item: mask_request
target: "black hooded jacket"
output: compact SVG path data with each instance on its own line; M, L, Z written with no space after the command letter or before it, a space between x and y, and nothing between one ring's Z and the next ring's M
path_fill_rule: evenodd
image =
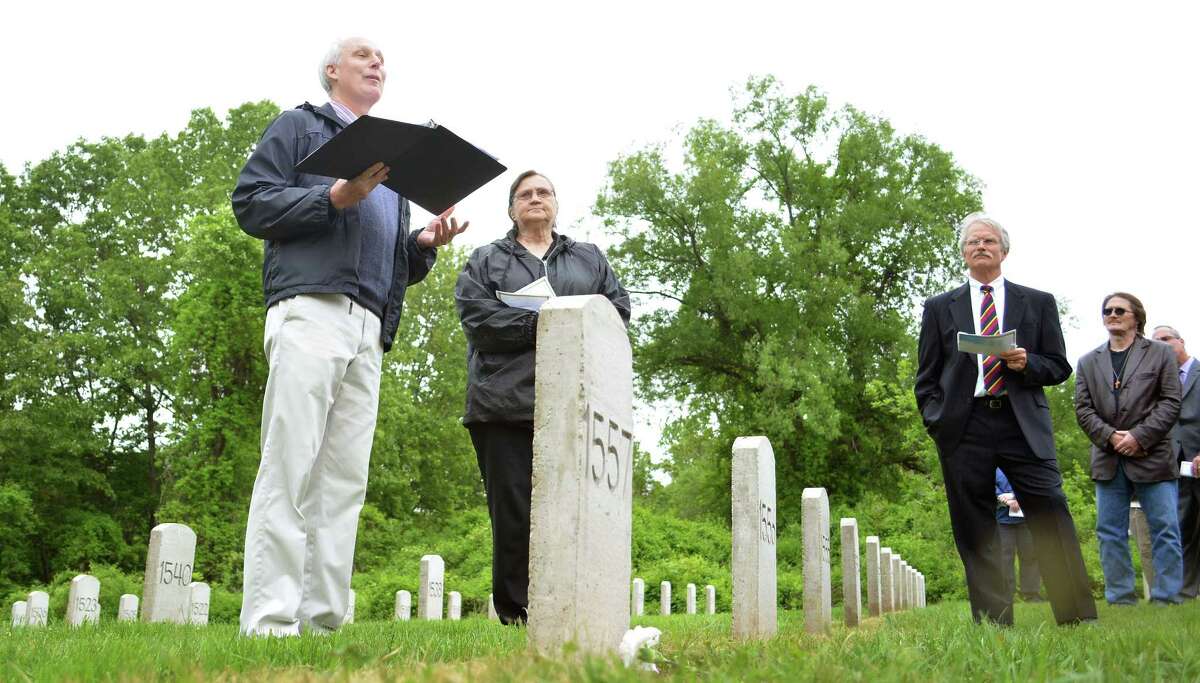
M263 289L267 307L284 298L307 293L341 293L356 299L359 294L358 268L362 239L357 206L336 210L330 202L329 191L336 179L297 172L295 166L345 127L329 104L317 107L307 103L283 113L268 126L241 172L231 198L235 216L244 232L264 241ZM384 351L391 349L401 314L407 286L423 280L435 262L436 250L419 247L415 241L420 229L409 232L410 203L400 196L397 236L390 294L381 319L381 340Z
M629 296L617 279L599 247L555 233L543 261L517 243L515 229L506 236L474 251L458 278L455 291L456 304L468 344L468 373L465 424L476 422L532 422L534 403L535 344L538 314L524 309L510 307L498 300L496 290L513 292L546 275L558 296L601 294L611 301L627 326L631 311Z

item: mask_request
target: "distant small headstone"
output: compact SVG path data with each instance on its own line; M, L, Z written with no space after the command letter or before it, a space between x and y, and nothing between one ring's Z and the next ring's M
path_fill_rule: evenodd
M461 593L456 591L451 591L448 595L448 619L456 621L461 620L462 606L462 600Z
M705 586L706 604L706 614L716 614L716 587L710 584Z
M406 590L398 590L395 595L394 619L401 621L410 621L412 612L412 602L411 593ZM490 595L489 597L489 608L490 606Z
M211 593L209 585L203 582L193 582L190 586L190 609L189 624L204 626L208 624Z
M495 609L494 600L494 594L489 594L488 603L488 616L489 620L495 621L499 621L499 616Z
M671 614L671 601L672 597L671 581L663 581L660 585L660 615L666 616Z
M639 578L634 578L632 582L632 601L631 612L633 616L644 616L645 589L645 583L643 579Z
M881 593L881 580L880 551L879 538L875 536L867 536L866 542L868 615L875 618L882 614Z
M443 616L444 578L444 560L438 555L424 555L420 561L420 583L418 595L418 618L424 620L441 620Z
M27 625L27 609L28 605L27 601L15 601L12 606L12 627L15 628Z
M685 606L687 614L692 615L696 614L696 601L697 603L696 586L693 582L686 585L686 599Z
M355 620L356 606L356 593L353 589L349 589L348 594L348 598L347 609L342 622L342 625L353 624Z
M900 611L904 609L903 604L902 586L903 582L901 568L903 560L899 554L893 553L891 557L892 597L892 607L893 611Z
M136 621L138 616L138 605L139 601L138 596L131 594L123 594L119 600L119 604L117 618L118 622L129 622Z
M82 574L73 578L70 585L66 615L66 623L73 627L78 627L84 624L98 624L100 616L100 605L99 601L100 583L96 577L90 575Z
M894 592L894 583L892 575L892 554L891 549L887 547L883 547L880 551L881 601L881 613L889 613L895 611Z
M48 615L49 597L47 593L43 591L33 591L28 594L26 601L27 603L27 613L26 626L31 627L43 627L47 625L48 621Z
M196 534L186 525L174 523L164 523L152 528L144 575L141 610L141 622L171 622L183 624L189 621L190 595L189 589L192 579L196 541Z

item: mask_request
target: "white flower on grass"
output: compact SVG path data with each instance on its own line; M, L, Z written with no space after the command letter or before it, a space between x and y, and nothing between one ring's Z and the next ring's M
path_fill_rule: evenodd
M652 662L662 657L652 649L658 645L661 635L661 631L653 627L634 626L634 628L626 632L618 649L619 654L625 667L630 667L636 662L640 662L641 669L657 673L659 668Z

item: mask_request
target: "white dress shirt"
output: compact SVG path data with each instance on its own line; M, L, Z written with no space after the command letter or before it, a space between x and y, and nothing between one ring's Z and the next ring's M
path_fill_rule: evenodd
M998 333L1004 332L1005 290L1005 281L1002 275L988 284L993 288L992 294L993 302L996 309L997 321L999 325ZM981 334L980 321L980 314L983 298L983 294L979 288L986 283L979 282L968 276L968 284L970 289L972 313L975 334ZM983 360L984 356L976 355L978 372L974 395L976 397L988 397L984 384Z

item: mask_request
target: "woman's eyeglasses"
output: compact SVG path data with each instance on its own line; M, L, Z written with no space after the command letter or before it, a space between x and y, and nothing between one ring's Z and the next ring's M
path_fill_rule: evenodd
M1126 313L1131 311L1122 307L1106 307L1101 309L1104 316L1112 316L1121 317L1125 315Z

